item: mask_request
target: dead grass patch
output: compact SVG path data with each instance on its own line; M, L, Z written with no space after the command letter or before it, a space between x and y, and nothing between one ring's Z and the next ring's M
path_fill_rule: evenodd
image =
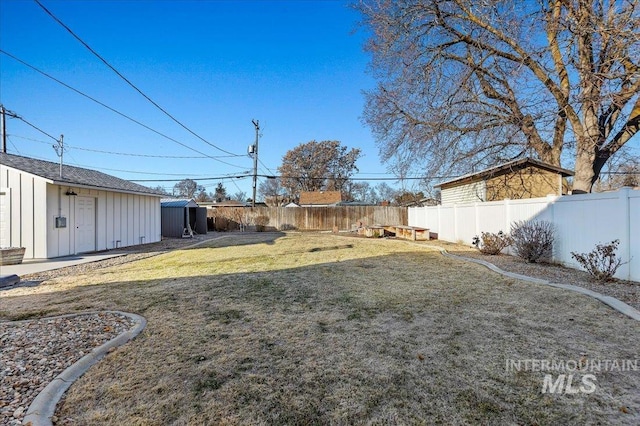
M234 234L232 239L215 240L195 249L177 251L129 264L76 277L61 277L34 288L22 288L0 293L1 309L11 317L29 316L41 311L65 313L83 309L116 309L140 313L148 319L147 329L133 342L113 352L71 387L58 415L74 424L358 424L581 424L596 423L637 424L640 419L640 372L597 372L597 390L594 394L552 395L541 393L543 373L506 371L506 359L543 359L572 360L585 354L591 359L634 359L640 351L639 324L584 296L505 278L478 266L442 257L439 253L402 241L351 239L331 235L289 234L275 240L260 234Z

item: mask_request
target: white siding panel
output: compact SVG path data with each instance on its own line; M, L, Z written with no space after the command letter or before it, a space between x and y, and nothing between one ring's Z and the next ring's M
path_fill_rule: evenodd
M126 215L127 227L126 244L123 245L129 246L135 244L135 240L134 211L135 207L134 202L134 195L127 195L127 208Z
M441 206L439 220L439 229L435 232L439 232L439 238L448 241L456 241L455 224L455 208L452 206Z
M10 247L10 240L11 242L10 234L11 230L10 225L10 217L11 211L10 200L11 202L10 194L11 188L0 187L0 247Z
M441 202L443 206L455 204L465 204L479 202L484 202L486 199L486 181L478 181L470 184L457 186L441 190Z
M22 236L22 208L21 189L22 183L21 178L21 174L12 170L8 170L8 187L12 189L10 193L11 201L10 200L11 212L11 220L10 229L11 241L10 245L13 247L23 247Z
M640 281L640 191L630 191L631 193L629 199L629 247L629 258L633 260L629 263L629 277L634 277L635 281Z
M464 244L471 244L473 238L476 234L477 236L475 215L476 211L475 205L471 204L472 205L460 205L456 206L456 216L457 220L456 229L456 242L460 242Z
M107 191L99 191L97 195L95 208L96 210L96 250L105 250L109 248L107 244L107 227L110 220L107 214Z
M475 235L479 235L483 232L487 232L496 233L500 231L507 232L509 231L508 216L508 204L506 208L504 202L490 202L488 203L476 204L476 210L483 209L487 213L481 215L476 212L477 216L477 227Z
M113 198L113 226L114 230L112 240L112 247L120 247L122 243L122 234L121 209L122 204L121 202L122 198L122 194L116 193Z
M44 181L40 179L34 179L34 215L33 219L34 239L34 258L47 258L48 242L48 209L47 202L48 184Z

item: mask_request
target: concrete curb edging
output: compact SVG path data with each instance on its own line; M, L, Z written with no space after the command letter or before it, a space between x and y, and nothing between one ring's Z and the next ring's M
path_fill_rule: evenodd
M441 254L447 257L479 264L497 273L508 277L538 284L547 285L556 288L572 291L594 298L607 305L619 312L637 321L640 321L640 311L625 303L613 297L604 295L594 291L578 286L567 284L555 283L544 279L536 278L503 270L491 263L483 260L452 254L445 249L440 247L427 245L427 247L433 248L439 250Z
M67 317L100 313L113 313L128 317L134 321L133 327L93 350L54 378L34 399L28 409L22 423L26 425L37 426L52 426L52 420L57 404L68 388L92 366L98 362L112 349L123 345L138 336L146 326L147 322L145 318L139 315L120 311L103 311L99 312L88 312L60 316Z

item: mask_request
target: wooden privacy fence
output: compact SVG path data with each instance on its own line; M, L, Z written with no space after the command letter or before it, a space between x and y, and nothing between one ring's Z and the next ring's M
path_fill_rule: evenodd
M263 226L265 230L296 230L311 231L332 230L336 228L340 230L352 230L361 225L372 225L376 224L389 225L407 225L408 216L407 207L368 206L336 206L334 207L259 207L251 208L221 207L208 209L209 225L218 231L234 230L243 227Z

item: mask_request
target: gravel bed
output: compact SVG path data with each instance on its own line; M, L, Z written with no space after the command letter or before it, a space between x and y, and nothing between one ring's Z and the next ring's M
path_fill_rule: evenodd
M92 350L131 328L134 324L130 318L114 313L95 313L45 319L0 323L0 399L0 425L19 425L33 399L59 374Z
M134 323L127 317L112 313L98 313L59 318L61 317L12 322L0 320L0 426L11 425L19 425L33 399L59 374L92 350L132 327ZM213 233L205 235L196 235L189 239L165 239L160 242L108 251L112 253L124 253L119 257L22 276L20 283L5 290L19 286L36 286L42 282L56 277L81 274L87 271L114 266L146 258L215 238L218 234Z
M597 282L587 272L562 266L557 264L545 263L528 263L519 257L504 254L496 255L485 255L476 250L463 246L451 244L439 244L452 254L484 260L506 271L543 279L556 283L575 285L612 297L622 301L640 311L640 283L634 281L616 280L604 283Z

